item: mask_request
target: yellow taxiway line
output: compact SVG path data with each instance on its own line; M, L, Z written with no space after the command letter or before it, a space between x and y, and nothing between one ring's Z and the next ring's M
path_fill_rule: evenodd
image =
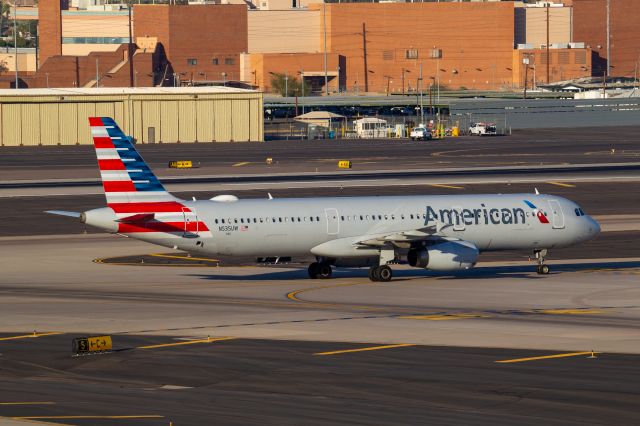
M367 347L355 349L342 350L325 352L314 353L314 355L319 356L333 355L340 354L349 353L378 350L395 348L404 347L416 346L416 344L394 344L392 345L388 345Z
M488 315L478 314L468 313L470 314L461 313L463 314L445 314L423 315L402 316L398 317L402 319L423 320L439 321L450 320L468 319L483 318L488 318Z
M464 187L451 185L441 184L429 184L429 186L442 188L455 189L464 189Z
M137 347L136 349L152 349L166 347L180 346L187 345L196 344L211 343L221 341L236 339L235 337L223 337L219 338L210 338L204 339L194 340L183 342L171 343L151 345Z
M545 183L549 184L563 187L567 187L572 188L577 186L575 185L561 182L551 181Z
M578 352L559 354L550 355L533 357L513 359L494 361L497 363L512 363L532 361L547 359L551 359L571 357L586 355L590 355L595 356L595 354L599 354L599 352L594 352L591 351L587 352Z
M47 333L35 333L31 334L14 336L6 337L2 337L1 336L0 341L20 339L35 338L47 336L65 334L61 332L49 332Z
M250 164L250 162L238 162L240 163L236 163L231 166L235 167L238 167Z
M219 260L217 259L205 258L201 258L182 256L169 255L161 254L151 254L148 256L156 257L169 258L185 260L200 261L219 262Z

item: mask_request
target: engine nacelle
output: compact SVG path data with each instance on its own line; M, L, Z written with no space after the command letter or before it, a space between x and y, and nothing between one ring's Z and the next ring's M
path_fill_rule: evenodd
M413 249L408 252L407 258L410 266L437 271L451 271L469 269L475 266L479 253L477 247L472 243L465 241L447 241L420 249Z

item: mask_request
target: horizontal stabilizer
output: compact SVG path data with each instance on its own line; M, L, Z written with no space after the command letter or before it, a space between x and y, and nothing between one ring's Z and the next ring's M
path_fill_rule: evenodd
M115 222L128 223L133 223L144 222L149 221L154 219L154 213L142 213L140 214L136 214L129 216L120 218Z
M56 210L51 210L49 211L45 211L45 213L56 215L79 218L81 217L81 213L77 212L64 211Z

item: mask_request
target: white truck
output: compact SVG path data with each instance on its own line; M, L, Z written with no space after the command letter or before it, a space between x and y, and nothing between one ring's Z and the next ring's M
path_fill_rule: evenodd
M497 135L497 130L495 124L479 123L471 123L469 130L469 133L472 135L482 136L489 135Z
M432 138L432 134L430 130L424 126L420 126L413 128L410 133L410 139L413 140L431 140Z

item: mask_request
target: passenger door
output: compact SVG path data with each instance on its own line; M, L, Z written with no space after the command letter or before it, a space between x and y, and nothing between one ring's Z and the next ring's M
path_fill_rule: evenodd
M565 227L565 221L563 212L560 203L556 200L549 200L550 213L552 218L552 225L554 229L561 229Z
M183 218L183 237L189 238L193 238L198 237L199 229L199 223L196 211L185 207L182 208Z
M337 209L333 208L328 208L324 210L327 222L327 234L334 236L339 235L340 225L339 217Z

